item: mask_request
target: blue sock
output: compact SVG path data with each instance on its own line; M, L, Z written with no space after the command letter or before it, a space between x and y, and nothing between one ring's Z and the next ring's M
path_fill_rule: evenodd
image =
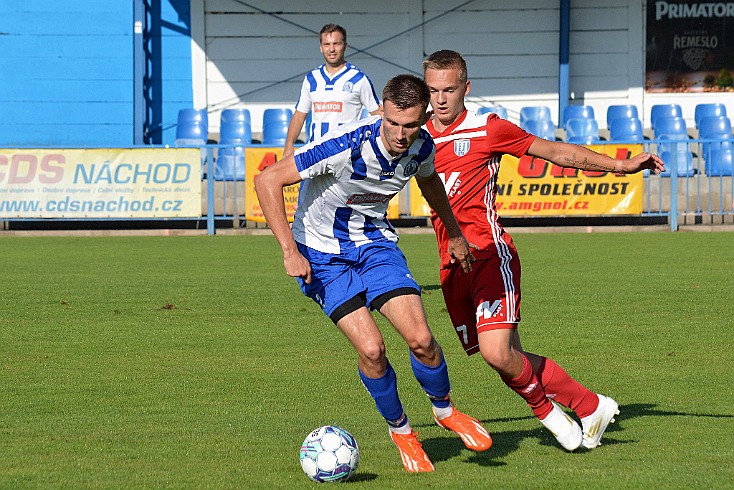
M365 387L375 401L378 412L383 416L390 425L398 427L407 423L407 417L404 416L403 407L398 395L396 374L388 360L386 373L381 378L370 378L364 375L360 369L359 374Z
M447 366L442 354L441 362L438 366L433 367L423 364L415 357L411 350L410 355L411 364L415 377L423 389L428 395L433 405L438 408L447 408L451 404L449 396L450 390L450 383Z

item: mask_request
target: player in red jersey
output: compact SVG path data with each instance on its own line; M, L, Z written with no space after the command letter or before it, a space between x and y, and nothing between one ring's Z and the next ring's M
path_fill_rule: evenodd
M656 174L665 170L662 160L656 155L643 153L627 160L617 160L580 146L538 138L494 114L477 115L465 109L464 100L470 89L465 60L456 51L442 50L432 54L423 62L424 78L430 90L433 112L426 126L436 143L435 169L444 179L450 203L465 236L476 248L471 272L466 275L458 264L452 264L447 251L448 236L440 220L432 216L441 258L441 285L450 318L467 354L481 353L486 362L498 373L505 384L522 397L545 427L549 429L564 448L572 452L581 445L591 449L598 446L603 433L618 411L618 405L612 398L592 392L571 377L552 360L523 350L517 328L520 320L520 264L518 254L510 236L502 227L495 207L496 181L502 154L517 156L529 155L547 160L562 167L620 173L635 173L648 168ZM581 426L556 404L571 408L581 420Z

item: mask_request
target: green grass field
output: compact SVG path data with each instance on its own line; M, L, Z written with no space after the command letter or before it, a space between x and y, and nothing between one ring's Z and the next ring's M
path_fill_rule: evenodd
M523 337L525 349L550 356L592 389L614 396L623 411L596 450L565 453L535 420L527 406L477 356L465 357L449 324L439 287L435 241L432 235L404 235L400 243L422 288L430 324L447 355L456 405L483 421L493 434L494 447L477 455L465 449L459 439L433 424L428 401L411 375L406 347L388 325L381 323L406 409L438 471L414 476L404 472L384 424L357 376L355 356L344 338L284 273L278 247L272 236L162 237L0 237L0 488L314 488L297 463L300 443L311 429L332 422L354 433L361 447L362 461L350 488L734 488L734 391L731 370L734 359L734 233L519 234L514 237L523 260Z

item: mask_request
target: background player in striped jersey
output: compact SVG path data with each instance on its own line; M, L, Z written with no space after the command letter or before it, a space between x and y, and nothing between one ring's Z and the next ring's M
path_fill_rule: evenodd
M308 73L304 78L293 116L289 124L283 156L293 155L294 146L309 112L311 113L310 141L322 136L331 129L341 124L358 120L363 107L373 115L378 114L379 101L372 84L367 75L358 68L345 60L345 52L347 48L347 33L343 27L335 24L325 24L320 32L320 50L326 62Z
M374 117L340 126L269 167L255 178L255 186L264 215L282 250L287 274L297 278L304 294L313 299L349 340L357 351L360 378L375 402L379 413L385 418L406 470L412 472L434 471L434 467L412 429L398 395L396 375L386 355L383 337L368 308L378 311L390 321L409 346L411 365L415 376L431 401L435 420L441 426L457 433L468 448L479 451L491 447L491 437L479 422L455 409L449 397L450 387L448 372L442 351L427 324L418 286L408 268L405 258L397 245L398 238L386 217L388 202L415 176L424 195L444 224L446 235L446 254L465 271L470 271L473 257L450 208L442 183L434 168L435 147L431 138L421 127L425 122L430 95L424 81L412 75L400 75L388 81L383 92L382 118ZM301 182L298 208L291 231L285 213L282 187Z
M647 168L658 174L665 169L663 163L655 154L643 153L627 160L617 160L576 145L537 138L494 114L478 115L465 109L464 100L470 89L465 60L456 51L442 50L432 54L423 62L424 78L430 88L432 113L426 125L436 144L435 170L445 178L450 175L454 184L447 191L452 208L467 240L477 249L472 251L476 259L469 274L460 273L447 254L446 230L441 222L432 216L441 258L441 284L446 304L454 327L468 355L479 352L507 385L524 399L544 426L550 430L565 449L572 451L582 445L590 449L598 446L602 435L618 410L618 404L611 398L593 393L571 377L552 360L523 350L517 328L520 320L520 261L512 239L502 227L495 206L497 175L502 154L517 156L531 155L564 167L620 173L635 173ZM572 408L581 421L581 427L553 402Z

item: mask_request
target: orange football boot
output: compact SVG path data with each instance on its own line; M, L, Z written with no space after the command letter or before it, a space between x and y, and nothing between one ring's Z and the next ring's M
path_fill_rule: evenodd
M434 415L434 419L438 425L459 435L467 448L476 451L484 451L489 449L492 444L492 440L488 431L482 426L478 420L460 412L455 406L451 415L440 420Z
M398 434L391 431L390 436L397 447L401 457L402 463L406 471L411 472L431 472L436 469L424 451L420 442L418 441L416 432L412 430L409 434Z

